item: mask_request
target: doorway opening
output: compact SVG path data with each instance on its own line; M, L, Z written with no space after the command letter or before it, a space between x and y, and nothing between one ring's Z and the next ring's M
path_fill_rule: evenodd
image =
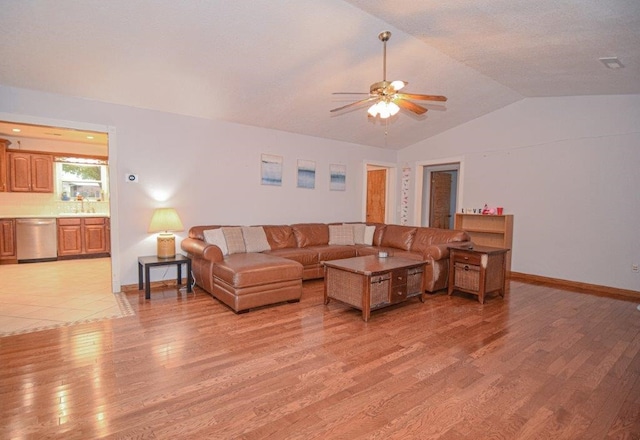
M107 214L110 220L108 227L110 264L106 265L107 277L110 281L109 290L114 293L120 292L119 259L119 251L116 238L118 229L115 206L116 183L111 177L116 175L115 164L115 132L113 128L94 124L67 122L26 116L22 115L0 114L0 137L7 138L17 146L17 149L39 151L59 156L87 158L101 156L106 162L105 186L99 195L93 194L93 199L88 193L86 199L83 191L78 191L82 196L82 206L86 208L82 212L86 215L99 211L96 207L100 200L107 200ZM67 192L67 196L54 175L54 192L50 194L51 201L43 192L40 202L50 204L58 210L71 198ZM78 209L64 214L72 217L74 212L80 212ZM13 212L8 210L1 215L10 216ZM13 200L14 194L4 194ZM6 151L13 151L16 147L12 146ZM103 193L109 196L104 198Z
M462 163L459 159L439 162L418 163L416 169L417 173L416 180L416 197L415 222L421 226L448 229L453 229L456 209L461 202L462 189L460 184L462 171Z
M395 204L395 189L396 171L395 164L365 163L364 170L364 194L363 201L364 221L374 223L393 223L395 219L393 207Z

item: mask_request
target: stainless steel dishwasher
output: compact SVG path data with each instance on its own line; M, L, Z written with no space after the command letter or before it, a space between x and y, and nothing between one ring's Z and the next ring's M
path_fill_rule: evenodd
M57 233L56 220L53 218L30 218L28 219L16 219L16 236L17 256L18 262L28 262L53 260L57 259Z

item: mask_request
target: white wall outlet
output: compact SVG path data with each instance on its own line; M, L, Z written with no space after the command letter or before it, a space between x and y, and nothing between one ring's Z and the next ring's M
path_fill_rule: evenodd
M638 273L639 271L639 265L637 264L632 264L632 271Z
M139 181L138 175L134 174L127 174L125 175L125 179L127 182L134 183L138 183Z

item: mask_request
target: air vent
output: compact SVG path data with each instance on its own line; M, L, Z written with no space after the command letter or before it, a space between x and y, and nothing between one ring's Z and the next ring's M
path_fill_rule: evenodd
M602 57L604 58L599 58L599 61L603 63L605 67L609 68L610 69L618 69L626 67L620 62L620 60L616 57Z

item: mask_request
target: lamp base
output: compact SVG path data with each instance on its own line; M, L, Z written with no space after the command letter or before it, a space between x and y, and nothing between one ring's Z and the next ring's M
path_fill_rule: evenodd
M175 249L175 236L170 233L160 233L157 238L157 258L174 258L176 254Z

